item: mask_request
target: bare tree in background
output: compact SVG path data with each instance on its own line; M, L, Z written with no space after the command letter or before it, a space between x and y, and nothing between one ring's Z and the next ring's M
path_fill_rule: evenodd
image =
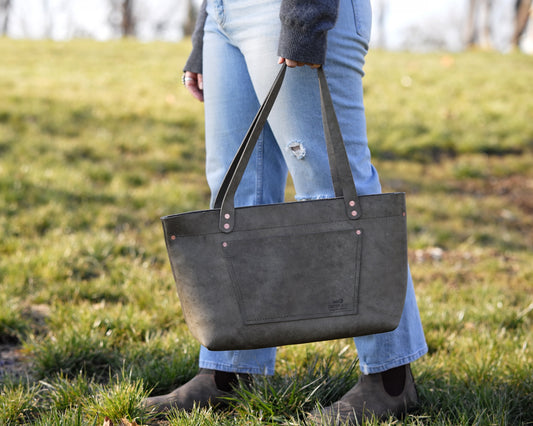
M490 49L492 46L492 37L491 20L493 0L469 0L469 9L467 27L467 46L471 48L476 47L480 47L484 49Z
M133 8L134 0L122 0L122 22L121 26L122 30L122 34L125 38L125 36L135 36L135 31L136 23L133 12Z
M183 32L185 36L189 36L193 33L198 13L197 7L195 4L194 0L187 0L186 9L187 13L186 14L186 18L183 27Z
M136 36L136 18L134 14L134 0L110 0L110 4L111 8L109 17L109 21L114 28L119 32L122 37Z
M377 33L377 41L376 45L380 48L386 48L387 43L386 36L386 22L388 14L389 6L389 0L377 0L374 5L375 15L376 13Z
M515 0L515 25L513 34L511 42L514 48L518 48L520 43L520 39L525 32L529 19L531 12L533 0Z
M53 37L52 36L54 25L54 20L55 16L54 11L53 11L49 0L42 0L43 9L44 13L44 31L45 37L49 38Z
M11 0L0 0L0 10L3 14L2 30L2 34L4 37L7 33L9 25L9 21L11 5Z

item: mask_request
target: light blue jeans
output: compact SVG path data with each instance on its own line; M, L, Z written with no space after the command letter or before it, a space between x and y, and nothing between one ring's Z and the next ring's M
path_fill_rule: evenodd
M208 0L208 16L205 27L203 56L206 135L206 175L214 198L232 159L260 104L266 95L279 68L277 50L280 27L279 18L280 0ZM237 192L235 201L238 206L283 202L287 171L292 175L297 199L329 198L334 196L322 127L317 72L307 66L288 70L283 86ZM379 177L371 162L367 142L362 83L363 66L370 36L371 14L370 0L341 0L337 24L328 34L327 58L324 67L346 146L357 189L361 195L381 192ZM355 338L361 369L364 374L380 372L413 361L428 352L410 275L405 306L399 327L392 332ZM273 374L277 348L240 351L210 351L202 347L200 353L200 367L236 372L258 374Z

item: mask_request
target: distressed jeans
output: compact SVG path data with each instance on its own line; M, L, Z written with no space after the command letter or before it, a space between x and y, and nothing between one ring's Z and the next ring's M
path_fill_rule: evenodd
M206 132L206 176L214 199L228 167L259 107L266 95L279 69L277 51L280 28L279 13L281 0L208 0L208 15L204 30L203 66ZM307 66L287 70L285 81L239 187L235 199L236 207L283 202L287 173L291 174L298 200L334 197L322 125L317 72ZM372 164L367 141L362 82L364 61L370 37L371 13L370 0L341 0L336 26L328 32L328 49L324 67L358 192L362 195L382 192L378 175ZM409 274L406 301L399 327L391 332L355 338L361 371L366 374L379 372L413 361L428 351L415 298L412 281ZM236 351L210 351L203 346L200 351L199 367L234 372L273 375L277 348Z

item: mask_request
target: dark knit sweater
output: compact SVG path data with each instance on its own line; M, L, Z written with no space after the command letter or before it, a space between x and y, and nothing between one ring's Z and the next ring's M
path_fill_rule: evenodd
M316 64L324 64L327 45L327 31L334 27L337 17L339 0L282 0L280 11L281 30L278 48L278 56L297 61ZM203 29L206 17L206 0L204 0L198 17L192 39L193 49L183 70L198 73L202 72Z

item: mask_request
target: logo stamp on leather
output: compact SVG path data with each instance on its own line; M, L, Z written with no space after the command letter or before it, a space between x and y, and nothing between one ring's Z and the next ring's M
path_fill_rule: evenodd
M330 312L334 312L346 309L346 307L344 307L344 299L342 298L338 298L340 299L335 299L331 301L328 305L328 309Z

